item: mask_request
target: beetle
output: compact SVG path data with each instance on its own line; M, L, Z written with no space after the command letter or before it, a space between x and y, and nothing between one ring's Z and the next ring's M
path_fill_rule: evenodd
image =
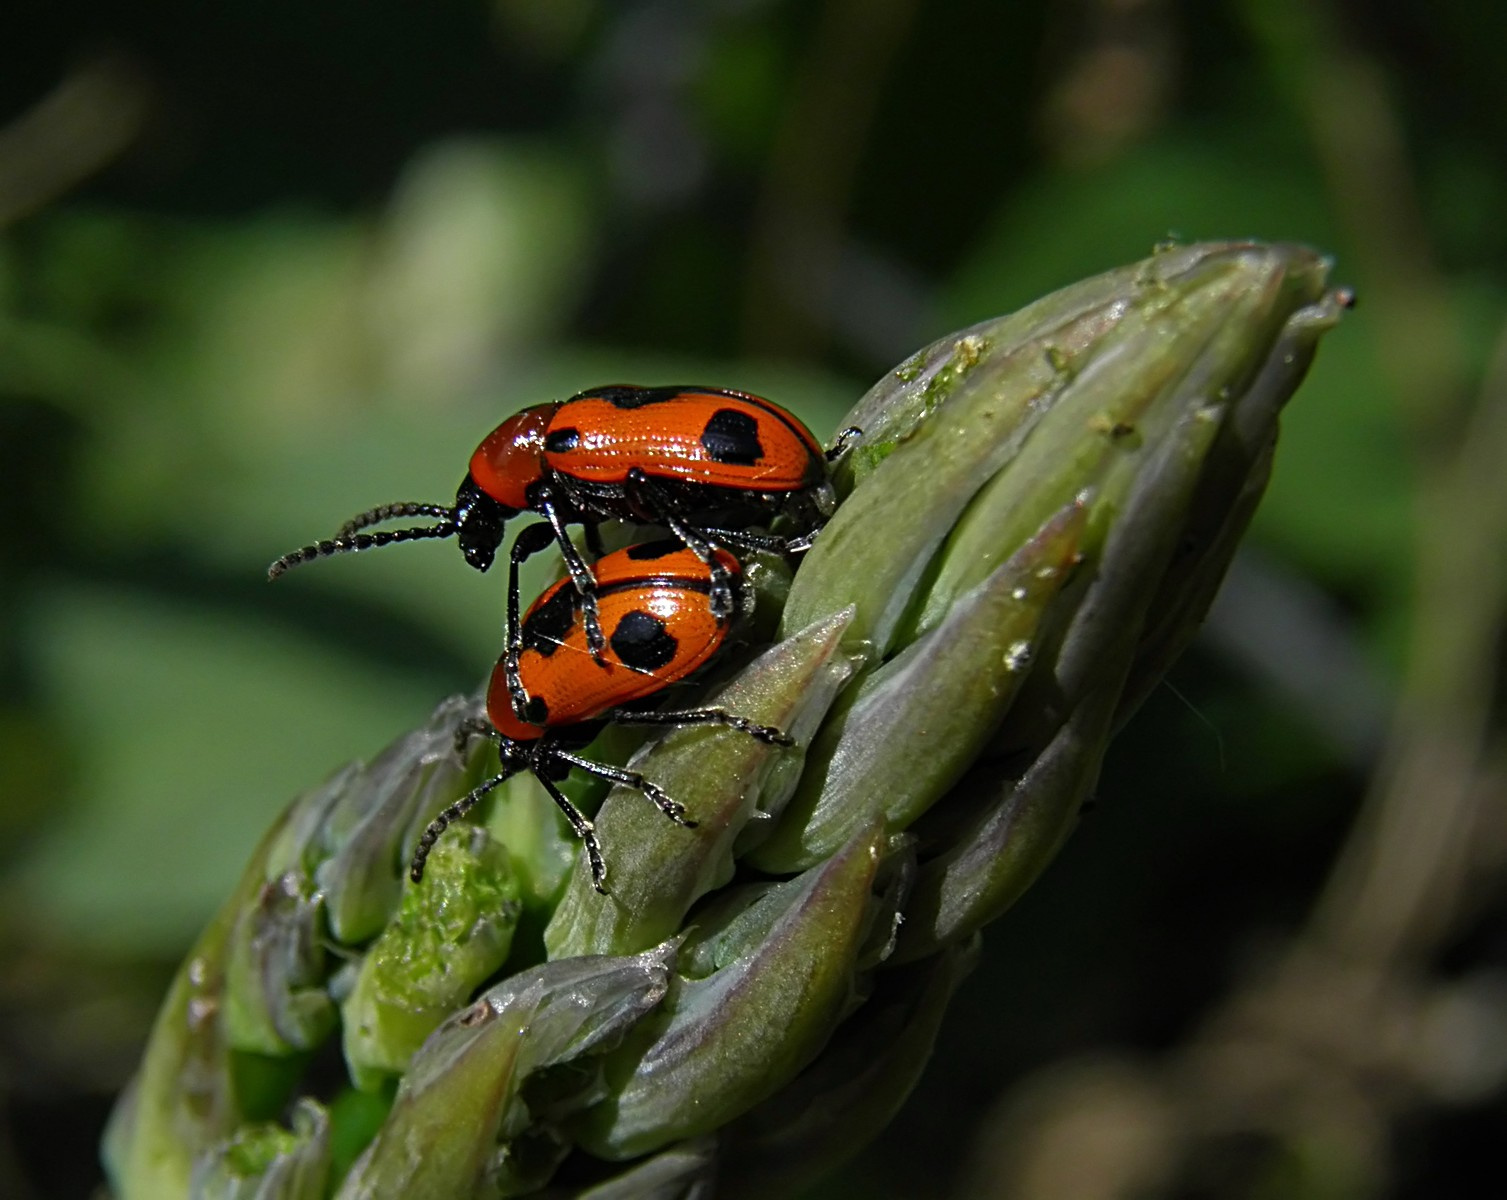
M486 699L486 718L469 718L456 729L456 748L462 754L473 736L485 736L497 745L502 769L442 811L421 835L409 868L414 883L422 880L427 856L442 832L500 784L524 770L533 772L585 845L595 890L606 895L604 858L594 827L557 786L573 769L640 791L672 821L694 828L682 805L637 772L576 755L608 723L672 726L717 724L737 729L771 745L790 746L794 741L782 731L714 707L661 711L647 709L665 688L700 669L724 646L735 621L711 610L712 571L697 554L676 540L666 539L605 554L596 564L596 601L607 638L603 662L595 661L587 642L584 598L566 578L549 587L511 627L509 648L493 668ZM744 615L752 602L736 557L716 548L717 563L731 582L737 615ZM516 676L527 695L524 704L517 704L511 677Z
M492 566L508 520L528 510L546 519L575 587L585 601L584 630L590 655L605 666L606 640L593 596L594 576L566 530L572 524L584 525L588 547L599 555L598 524L610 518L662 525L697 556L710 572L712 614L731 617L735 603L730 574L713 550L718 546L789 553L806 548L835 506L827 465L846 450L859 431L846 429L831 451L825 451L802 422L778 405L752 393L694 385L644 387L618 384L589 389L565 400L528 407L498 425L475 449L453 505L402 502L375 507L352 518L330 539L299 548L270 564L269 579L311 559L412 540L455 537L469 565L483 572ZM431 518L434 524L362 533L392 519ZM787 537L752 531L781 515L789 520L793 532Z

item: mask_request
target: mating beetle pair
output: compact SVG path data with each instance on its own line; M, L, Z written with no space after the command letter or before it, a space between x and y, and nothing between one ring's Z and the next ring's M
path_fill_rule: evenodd
M410 871L416 882L437 836L500 783L525 768L537 776L585 844L596 890L605 892L603 855L590 823L555 786L573 768L643 791L668 817L688 825L682 807L636 773L575 756L606 722L729 725L773 744L790 744L785 734L713 708L657 713L643 710L661 690L698 669L720 648L748 599L739 562L727 549L796 552L807 546L834 506L827 467L859 431L845 431L829 454L791 413L758 396L719 388L614 385L524 410L498 426L476 449L453 506L399 502L374 508L348 521L333 538L290 553L271 564L269 578L315 558L412 540L455 537L469 564L485 572L494 561L508 520L528 510L545 518L516 537L508 565L508 646L493 671L487 702L488 722L473 721L457 731L458 744L481 732L497 743L503 770L439 815L420 840ZM545 592L520 620L518 574L521 563L554 541L570 576ZM602 555L597 526L612 518L663 525L675 539ZM581 524L598 563L589 568L567 532L570 525ZM431 525L363 532L390 519L431 517ZM779 516L792 528L788 536L756 531Z

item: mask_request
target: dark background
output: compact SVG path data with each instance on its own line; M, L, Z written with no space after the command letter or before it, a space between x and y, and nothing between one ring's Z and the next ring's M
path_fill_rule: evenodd
M991 933L918 1092L883 1140L817 1196L1448 1196L1499 1161L1507 1070L1501 690L1503 317L1507 317L1507 8L1486 3L822 0L159 3L141 6L10 3L0 18L0 606L0 1194L16 1198L90 1195L102 1122L134 1063L169 975L271 818L293 794L419 721L445 692L473 687L500 644L499 598L441 546L362 558L267 589L264 564L372 502L450 497L477 437L513 408L606 381L706 381L763 392L799 410L824 437L873 379L925 342L1175 239L1255 237L1323 246L1362 302L1327 342L1287 421L1273 486L1210 627L1116 744L1094 810L1043 882Z

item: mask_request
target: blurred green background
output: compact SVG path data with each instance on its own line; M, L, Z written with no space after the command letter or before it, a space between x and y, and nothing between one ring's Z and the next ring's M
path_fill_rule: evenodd
M266 562L383 500L449 500L478 438L513 409L603 382L705 382L759 391L793 407L824 437L872 380L925 342L1176 239L1299 239L1331 251L1362 304L1329 339L1286 424L1270 496L1205 634L1118 741L1091 813L1057 865L990 937L919 1089L884 1141L813 1193L828 1197L1454 1195L1496 1156L1506 1120L1500 617L1501 333L1507 310L1507 9L1491 4L981 0L554 0L75 4L13 0L0 20L0 629L0 1196L89 1196L99 1183L95 1146L112 1096L129 1075L168 976L274 814L297 792L419 722L444 693L476 687L501 645L502 579L476 576L447 545L351 558L265 585ZM1385 911L1394 881L1404 895L1381 976L1413 989L1397 1055L1371 1039L1334 1070L1376 1110L1307 1138L1262 1140L1243 1127L1182 1130L1175 1186L1135 1181L1139 1160L1116 1152L1145 1109L1103 1100L1128 1078L1176 1092L1192 1051L1259 974L1346 904ZM1400 794L1407 872L1364 849ZM1330 871L1344 844L1376 891L1345 890ZM1428 731L1456 757L1407 777ZM1380 985L1340 1025L1369 1030Z

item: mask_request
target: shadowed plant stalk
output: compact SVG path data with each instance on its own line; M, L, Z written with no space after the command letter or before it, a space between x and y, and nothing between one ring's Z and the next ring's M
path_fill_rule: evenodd
M864 437L836 472L845 499L790 583L776 637L711 691L720 706L794 734L794 750L714 727L678 730L638 750L633 765L686 806L695 828L674 825L635 792L574 793L597 813L611 896L595 893L583 856L532 779L520 775L439 842L422 885L407 883L405 865L425 824L487 770L482 754L456 759L451 733L476 705L456 698L368 765L347 768L291 805L172 985L138 1075L113 1116L104 1155L118 1197L503 1197L548 1192L603 1198L783 1194L859 1149L889 1121L921 1073L950 997L973 963L980 929L1012 905L1061 847L1096 779L1108 740L1187 642L1209 604L1267 479L1280 411L1348 297L1326 289L1327 262L1302 247L1209 243L1168 249L932 345L883 378L849 415ZM777 589L764 587L760 627L772 631ZM605 760L628 748L609 734L594 749Z

